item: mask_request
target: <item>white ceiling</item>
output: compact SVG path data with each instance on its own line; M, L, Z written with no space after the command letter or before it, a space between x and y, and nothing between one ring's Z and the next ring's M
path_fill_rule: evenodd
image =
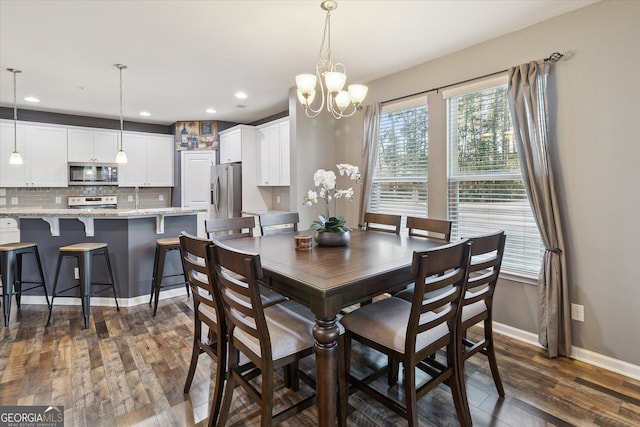
M119 88L117 62L129 66L124 72L124 120L165 124L183 120L219 120L248 123L288 109L288 89L294 85L294 75L313 71L321 40L325 12L319 8L320 0L259 1L160 1L0 0L0 106L13 107L12 75L5 68L16 68L23 71L18 77L18 108L110 118L119 116ZM392 1L340 0L338 9L332 13L332 50L334 60L347 66L348 83L363 83L591 4L594 0ZM240 89L250 96L241 102L233 96ZM32 105L22 99L30 94L42 101ZM138 115L144 109L152 114L147 119ZM206 114L206 108L216 108L217 114Z

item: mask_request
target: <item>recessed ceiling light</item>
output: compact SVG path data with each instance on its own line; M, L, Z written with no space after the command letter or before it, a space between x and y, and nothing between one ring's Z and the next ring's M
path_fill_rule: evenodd
M207 113L212 114L216 113L216 110L212 108L208 108L206 111Z
M148 117L152 115L150 113L146 111L143 111L139 113L141 116Z
M33 96L28 96L23 99L28 102L37 103L41 101L37 98Z
M235 95L236 98L241 99L245 99L249 96L246 93L242 92L237 92Z

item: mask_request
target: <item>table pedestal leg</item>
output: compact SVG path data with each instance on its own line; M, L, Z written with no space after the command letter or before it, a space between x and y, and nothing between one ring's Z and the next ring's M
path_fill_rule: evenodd
M336 316L332 319L316 319L316 324L313 330L313 335L316 340L315 345L317 380L316 386L318 411L318 425L322 427L337 426L337 416L336 399L337 393L336 374L338 367L337 361L338 353L338 339L339 335Z

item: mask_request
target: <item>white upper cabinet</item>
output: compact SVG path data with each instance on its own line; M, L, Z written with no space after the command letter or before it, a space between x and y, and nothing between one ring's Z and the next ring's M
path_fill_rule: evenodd
M228 163L241 162L242 160L242 145L252 144L255 139L255 127L243 125L238 125L226 130L219 132L220 138L219 155L220 153L220 164Z
M259 141L258 145L259 171L257 184L261 186L286 186L290 185L290 148L289 125L289 119L287 118L265 124L259 127Z
M68 161L73 162L89 162L114 163L118 150L119 132L111 130L102 130L94 129L74 128L70 127L68 130Z
M127 153L128 163L119 165L119 187L172 187L174 183L173 175L174 155L174 147L173 136L130 132L125 132L123 136L123 150Z
M9 158L14 149L14 126L12 122L1 122L0 127L0 161L2 165L0 169L0 187L66 187L68 183L67 160L67 128L59 126L21 123L17 128L17 149L23 157L23 165L9 165Z

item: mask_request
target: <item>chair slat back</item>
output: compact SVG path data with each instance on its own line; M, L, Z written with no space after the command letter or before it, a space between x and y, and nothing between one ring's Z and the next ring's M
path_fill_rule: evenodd
M229 326L229 340L246 355L256 363L261 357L270 360L272 356L270 339L259 290L259 280L263 277L259 254L255 254L236 250L214 240L212 245L207 248L207 255L221 293ZM235 327L259 343L260 351L248 348L242 341L234 339L234 331Z
M364 215L364 221L363 226L366 231L378 231L398 234L400 233L401 219L401 215L384 214L378 213L366 212Z
M454 336L456 321L461 305L467 278L467 271L470 254L469 240L462 241L424 251L414 253L411 271L415 276L415 288L413 297L406 342L406 351L411 351L415 348L415 344L418 334L435 328L447 322L448 334L444 335L447 341Z
M219 241L247 237L253 237L253 229L255 226L255 216L248 216L246 217L220 218L221 219L209 219L205 220L205 230L209 239L215 239Z
M503 258L506 239L504 231L494 233L470 238L471 246L471 259L469 267L469 275L467 283L467 294L463 302L465 306L484 299L488 307L490 307L492 298L500 271Z
M265 235L282 233L287 232L298 231L299 216L299 212L290 212L286 213L268 214L263 214L259 216L260 229L263 236Z
M431 218L424 218L408 216L406 225L408 229L409 236L422 237L435 237L446 241L450 241L451 234L452 222L447 220L443 220Z
M209 328L215 331L218 336L222 333L226 333L226 325L224 319L224 312L221 295L214 281L210 275L206 260L207 256L206 247L212 243L208 240L196 237L184 232L180 235L180 247L181 259L184 271L190 286L194 301L194 312L198 319L209 326ZM201 304L205 305L209 310L201 310L199 306ZM214 316L209 315L214 312Z

